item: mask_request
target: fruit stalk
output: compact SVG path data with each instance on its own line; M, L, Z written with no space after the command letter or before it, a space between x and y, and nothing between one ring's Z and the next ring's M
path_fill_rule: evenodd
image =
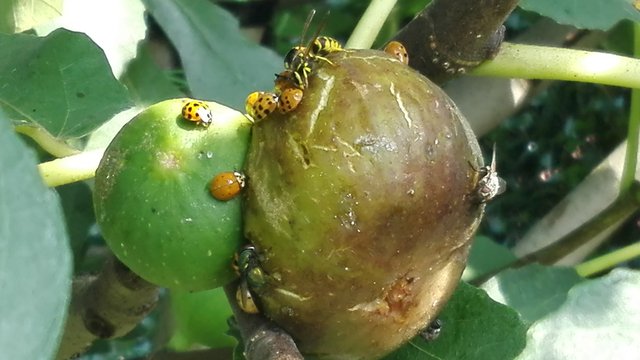
M238 280L224 286L226 294L231 306L237 326L245 343L245 348L244 352L245 356L248 360L304 360L290 335L260 314L249 314L241 310L238 306L236 300L236 291L238 284Z
M434 0L392 39L403 43L407 49L411 60L409 65L436 83L441 84L450 79L470 71L484 61L495 56L502 41L504 33L503 22L517 5L518 0Z

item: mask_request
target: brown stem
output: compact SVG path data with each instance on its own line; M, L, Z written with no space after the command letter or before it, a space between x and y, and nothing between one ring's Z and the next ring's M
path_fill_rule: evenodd
M304 360L290 335L269 320L259 314L250 314L246 313L239 308L236 302L236 291L238 284L237 280L224 287L227 296L231 305L237 325L239 329L245 345L245 357L249 360Z
M399 32L393 39L404 44L409 54L410 61L409 65L435 82L440 84L454 77L461 75L479 65L485 60L494 57L504 36L504 27L502 23L517 5L518 0L435 0Z
M131 331L154 307L158 298L158 287L147 282L136 275L114 257L110 257L106 262L100 274L96 276L84 276L74 279L70 309L57 359L67 359L75 357L83 352L97 339L114 338L122 336Z

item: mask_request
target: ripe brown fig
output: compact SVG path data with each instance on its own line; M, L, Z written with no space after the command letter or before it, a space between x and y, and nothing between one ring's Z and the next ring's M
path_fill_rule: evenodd
M444 92L420 74L383 52L371 50L349 50L328 55L330 62L320 61L316 63L303 99L297 109L285 115L274 113L255 126L246 164L248 183L245 208L245 234L256 247L267 281L257 292L261 310L291 334L302 352L323 359L369 359L381 357L411 338L435 318L456 287L466 262L470 242L483 213L484 205L477 201L478 170L484 165L477 140L457 108Z

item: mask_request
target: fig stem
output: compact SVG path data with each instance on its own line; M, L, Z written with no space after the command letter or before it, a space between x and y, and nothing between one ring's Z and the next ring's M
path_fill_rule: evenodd
M98 149L80 153L62 158L42 163L38 165L38 169L46 185L50 187L54 187L79 181L89 179L95 176L95 172L104 153L105 149Z
M601 256L587 261L575 266L575 270L580 276L587 277L611 268L621 263L625 262L640 256L640 241Z
M625 157L623 170L620 183L620 194L621 194L628 190L635 180L640 125L640 91L637 89L632 89L628 129L627 132L627 147ZM634 56L636 57L640 56L640 27L638 24L634 24Z
M613 225L631 214L640 207L640 182L634 182L629 190L619 196L615 201L596 216L578 228L565 235L556 242L524 256L509 264L497 270L473 280L474 285L481 284L498 273L508 268L518 268L535 262L546 265L551 265L555 263Z
M42 127L35 125L29 124L27 125L19 125L15 126L15 131L29 137L39 145L46 152L56 157L64 157L76 154L80 152L79 150L70 146L60 139L54 136Z
M346 48L364 49L372 48L371 47L385 22L396 3L398 0L372 0L357 24L351 35L346 43Z
M272 322L259 314L250 314L246 313L239 308L236 302L236 291L238 284L237 280L225 285L224 289L231 306L232 310L245 345L245 356L247 360L304 360L291 336Z
M70 309L60 347L56 359L66 359L73 358L82 353L97 339L115 338L123 336L132 330L154 307L158 300L159 288L147 282L132 272L112 255L107 259L101 272L96 276L82 276L74 279Z
M634 88L640 88L640 59L599 52L519 44L503 43L500 52L493 60L485 62L473 71L472 75L530 79L542 79L576 81Z

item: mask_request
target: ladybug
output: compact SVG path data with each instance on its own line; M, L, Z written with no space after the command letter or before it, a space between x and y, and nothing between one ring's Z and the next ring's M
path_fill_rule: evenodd
M264 119L270 114L277 109L278 103L278 97L275 93L267 92L252 92L247 98L245 103L245 107L246 111L255 121L259 121Z
M210 108L205 102L197 100L189 100L182 108L182 114L183 118L189 121L194 122L207 128L213 121L213 116Z
M275 78L274 83L275 84L274 89L277 95L280 95L285 90L289 88L298 88L303 89L297 85L299 81L296 77L296 74L291 69L287 69L277 74L275 74Z
M286 88L279 97L278 108L280 113L284 114L292 111L296 109L299 104L302 100L304 94L302 90L298 88Z
M276 93L278 97L278 110L283 114L293 111L299 104L302 100L304 93L303 89L299 87L298 81L296 77L296 73L289 69L283 71L279 74L275 74L276 77L274 81Z
M397 41L391 41L384 47L384 51L398 59L401 62L406 65L408 65L409 61L408 53L404 45Z
M241 190L245 187L245 175L239 172L235 171L233 172L223 172L216 175L211 182L210 187L210 193L215 198L222 201L227 201L232 199L239 194Z

